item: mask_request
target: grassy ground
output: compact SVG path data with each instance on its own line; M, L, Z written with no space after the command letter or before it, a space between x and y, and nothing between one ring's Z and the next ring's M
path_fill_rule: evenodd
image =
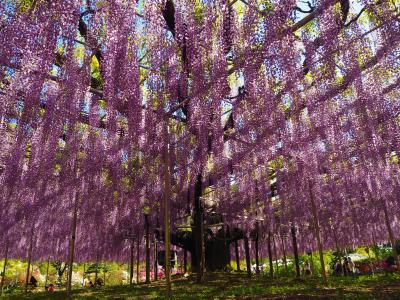
M319 278L302 278L298 279L288 278L278 278L272 279L263 276L247 278L245 274L229 273L209 273L206 278L206 282L202 285L194 283L194 276L186 279L176 277L173 281L173 299L400 299L400 274L383 274L355 277L329 277L327 285ZM163 281L149 285L117 286L98 289L78 289L74 290L72 299L164 299L165 290ZM11 296L7 296L1 299L67 299L65 291L58 291L51 295L43 292L34 292L25 296L18 294Z

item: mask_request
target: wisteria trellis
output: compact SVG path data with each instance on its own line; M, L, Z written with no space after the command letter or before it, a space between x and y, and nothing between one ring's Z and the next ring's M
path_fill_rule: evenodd
M290 253L289 227L297 225L300 251L365 245L397 238L400 188L398 157L400 142L399 122L400 10L398 1L355 1L317 0L309 2L309 11L302 3L292 0L271 1L247 0L61 1L1 0L0 5L0 182L1 186L0 219L0 258L8 245L10 258L25 258L33 234L33 259L66 258L75 203L78 211L75 258L80 261L111 260L128 261L132 237L143 234L143 211L150 212L151 224L163 223L161 199L164 191L165 123L169 126L170 166L172 172L171 227L181 224L188 212L187 195L200 173L204 179L205 201L224 216L224 223L250 231L259 222L262 232L275 234L278 256L284 246Z

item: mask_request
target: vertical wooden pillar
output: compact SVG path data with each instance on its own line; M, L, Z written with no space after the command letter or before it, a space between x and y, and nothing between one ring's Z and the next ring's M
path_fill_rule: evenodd
M28 259L27 264L28 262L26 276L25 289L25 293L27 293L28 289L28 285L30 277L29 276L30 272L31 260L32 256L33 238L33 228L32 226L30 241L28 252Z
M272 237L273 242L274 254L275 258L276 272L279 272L278 258L277 251L275 236L275 234L273 234Z
M315 273L315 271L313 257L312 251L311 248L309 253L310 261L310 266L312 274L313 276Z
M374 275L374 268L370 254L370 250L369 247L366 247L365 249L367 253L369 259L369 263L368 263L371 268L372 275Z
M202 174L198 174L195 186L195 193L194 197L195 205L195 229L196 251L195 251L197 258L198 266L196 279L197 283L203 282L204 278L205 261L204 248L204 233L203 214L203 210L201 201L202 187Z
M273 261L272 254L271 237L271 232L269 232L268 235L267 244L268 250L269 262L270 276L272 279L274 272Z
M145 222L145 243L146 249L145 254L146 274L146 278L145 282L146 284L150 283L150 268L151 270L150 261L150 242L149 223L149 217L147 213L144 214Z
M376 246L377 245L376 238L376 227L375 223L373 227L372 234L373 246ZM374 252L375 257L376 261L379 261L380 259L378 251L376 252Z
M286 255L285 242L284 235L285 234L281 233L281 242L282 248L283 260L285 271L286 273L288 269L287 268L287 259Z
M184 273L187 273L187 251L188 250L184 249L184 254L183 252L184 256L183 259L183 263Z
M98 280L99 263L100 258L99 249L98 243L97 242L96 253L96 259L95 263L96 267L95 272L95 278L94 283L96 284Z
M332 228L334 238L335 242L336 250L338 254L340 253L340 249L337 236L335 228Z
M86 267L86 263L84 263L83 265L83 269L82 284L83 288L85 285L85 277Z
M158 256L157 258L158 250L158 243L156 238L154 234L154 281L158 281Z
M171 284L171 266L170 243L170 205L171 183L170 156L169 130L168 121L169 119L165 120L164 135L164 224L165 238L164 236L165 244L165 263L166 293L166 299L171 299L172 295Z
M134 263L134 240L133 237L131 243L130 260L129 273L130 275L129 280L129 284L131 284L133 283Z
M236 239L234 243L235 251L235 257L236 261L237 271L240 271L240 262L239 251L238 242Z
M103 284L105 287L106 283L106 269L103 269Z
M256 270L256 274L260 274L259 259L259 248L258 237L255 241L255 254Z
M398 259L398 255L396 247L396 241L391 227L389 215L386 202L383 198L381 201L383 201L383 208L384 212L385 222L387 229L389 237L389 239L392 245L392 254L396 261L396 263Z
M137 284L139 284L140 280L140 264L139 266L140 260L140 246L139 248L140 242L140 238L138 233L137 240L137 252L136 269L136 274Z
M98 268L99 270L98 258L96 261L96 266L95 277L95 281L94 279L95 285L97 283L98 279Z
M72 282L72 274L74 258L75 243L76 237L77 216L78 211L79 195L78 197L76 190L74 193L74 199L73 218L71 226L71 230L70 247L69 253L68 272L67 293L69 296L71 292Z
M296 229L294 223L292 223L291 230L292 239L294 256L295 262L296 277L300 277L300 269L299 260L298 249L296 233Z
M256 270L256 274L260 274L259 261L259 227L258 222L256 222L255 235L255 252Z
M226 225L226 234L224 231L224 243L226 254L226 260L228 261L228 265L230 269L231 267L231 255L230 246L231 234L229 225Z
M310 199L313 217L314 223L314 228L318 246L320 260L322 271L322 277L326 282L327 278L324 259L323 254L323 248L320 235L320 229L319 224L318 213L314 197L314 194L313 194L311 181L309 181L309 187Z
M190 216L191 214L191 194L192 190L190 185L188 182L187 193L187 205L186 210L187 216ZM185 248L184 250L184 272L187 273L188 271L188 252ZM194 267L192 266L191 266L192 268ZM193 253L192 254L193 256Z
M250 254L249 243L247 235L244 238L245 255L246 259L246 264L247 274L250 278L251 276L251 269L250 258Z
M8 259L8 247L9 249L8 240L6 243L5 252L4 263L2 273L0 288L0 297L2 294L3 287L4 285L5 277L6 267Z
M49 266L50 262L50 258L48 258L47 261L46 271L45 282L45 287L46 287L48 280Z

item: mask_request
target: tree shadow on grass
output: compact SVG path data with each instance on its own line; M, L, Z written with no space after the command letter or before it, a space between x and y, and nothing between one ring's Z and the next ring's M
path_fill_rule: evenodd
M194 275L184 278L174 278L172 283L174 299L303 299L400 299L400 275L396 274L387 275L383 274L363 277L330 277L326 285L321 278L302 278L298 279L288 278L271 278L264 276L255 276L249 279L245 274L216 272L214 273L207 273L205 282L201 284L196 284ZM98 289L79 289L73 290L72 299L165 299L165 283L161 281L149 284L132 285L105 287ZM21 294L3 298L12 300L21 299L67 299L66 291L58 291L52 294L42 292L25 295Z

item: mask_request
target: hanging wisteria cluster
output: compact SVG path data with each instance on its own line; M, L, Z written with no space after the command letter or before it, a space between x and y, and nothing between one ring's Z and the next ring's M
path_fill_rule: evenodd
M200 216L196 200L200 197L204 220L213 213L219 215L223 226L241 229L246 237L257 226L262 243L273 236L276 256L294 252L290 230L296 228L299 251L339 249L398 239L400 200L399 154L400 146L400 5L398 1L348 0L314 0L307 3L293 0L155 0L151 1L95 0L52 1L1 0L0 7L0 258L8 246L9 257L25 259L31 246L33 259L67 259L72 231L76 231L75 261L115 260L129 262L131 244L143 235L145 213L153 230L164 228L163 202L166 161L171 172L171 228L174 233Z

